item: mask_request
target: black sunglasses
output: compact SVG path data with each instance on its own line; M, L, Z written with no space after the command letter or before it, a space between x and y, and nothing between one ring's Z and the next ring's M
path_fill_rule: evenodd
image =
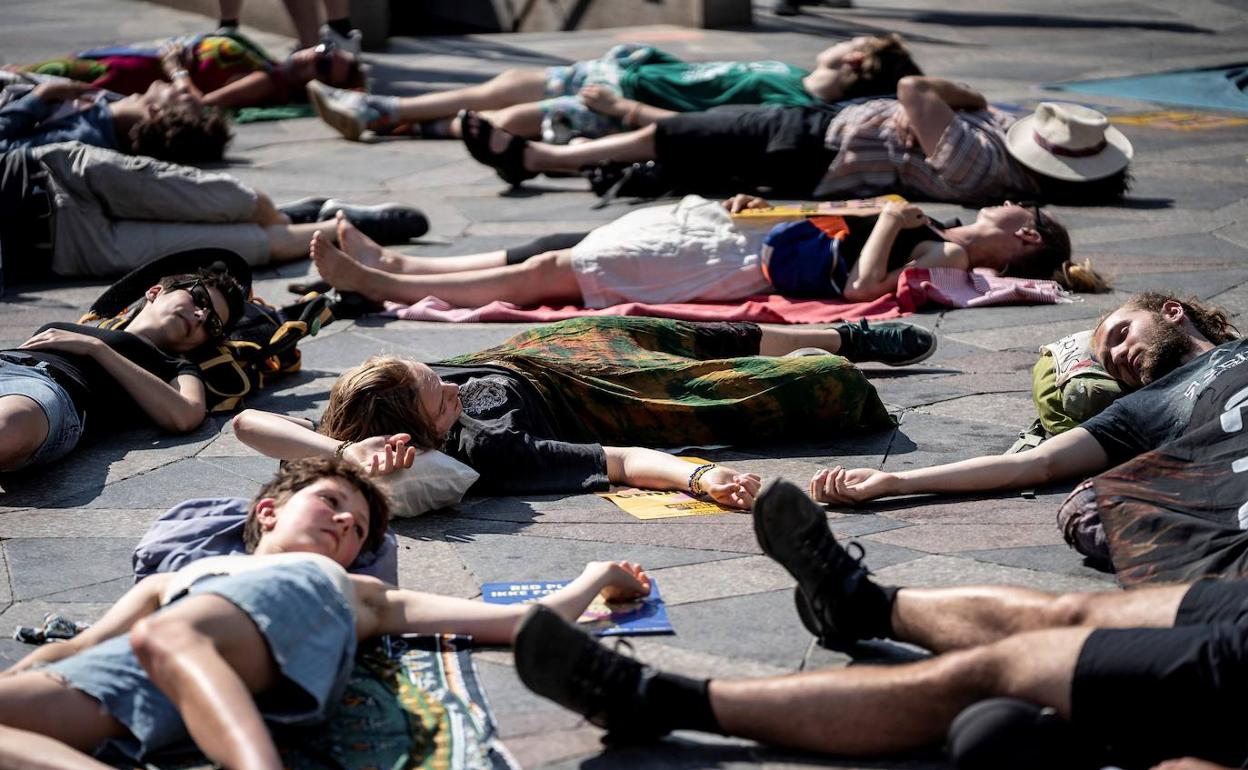
M1040 203L1033 201L1023 201L1015 204L1022 208L1031 212L1034 218L1035 229L1039 230L1045 226L1047 221L1046 217L1044 217Z
M224 334L225 324L215 309L212 298L207 286L199 278L188 281L172 284L169 288L186 290L191 297L195 306L203 312L203 321L204 327L211 340L220 340Z

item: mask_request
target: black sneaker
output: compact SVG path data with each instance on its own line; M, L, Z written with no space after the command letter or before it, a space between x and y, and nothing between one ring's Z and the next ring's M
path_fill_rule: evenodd
M278 211L289 217L292 224L304 224L319 221L321 211L328 198L316 196L304 198L277 206Z
M930 357L937 349L937 338L929 331L913 324L894 322L884 322L870 325L865 318L856 323L843 323L832 327L842 336L839 354L855 362L879 362L892 366L902 366L917 363Z
M608 730L607 739L612 742L631 742L655 740L668 732L647 719L652 710L645 706L644 689L656 672L636 661L609 650L544 606L534 604L522 621L516 634L514 648L515 665L520 679L530 690L584 716L591 722Z
M753 506L753 520L756 537L764 553L784 567L798 582L795 597L799 615L804 625L825 648L842 650L852 648L857 641L879 635L855 612L878 601L887 602L880 588L870 581L869 572L861 563L861 546L851 543L860 552L856 558L837 542L828 525L824 509L797 486L782 479L774 479L763 486Z
M326 201L320 210L318 220L323 221L333 219L339 211L344 212L349 220L363 233L381 245L403 244L426 233L429 228L428 220L422 212L415 208L394 203L375 205L354 205L331 199Z

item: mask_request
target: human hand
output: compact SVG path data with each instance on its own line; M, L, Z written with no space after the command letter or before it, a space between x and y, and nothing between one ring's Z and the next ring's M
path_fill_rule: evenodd
M90 356L103 347L102 341L97 338L77 332L59 329L47 329L33 336L20 345L20 349L52 351L80 355Z
M1154 766L1151 770L1230 770L1229 768L1203 760L1191 757L1180 758L1168 760Z
M715 501L723 505L747 510L751 508L761 485L761 478L757 474L749 473L743 474L725 466L717 466L705 472L701 479L702 488Z
M889 201L884 206L881 216L895 219L903 229L910 229L927 224L929 219L918 206L910 203L901 203L894 201Z
M810 482L809 495L818 502L847 504L854 505L880 497L895 493L892 485L896 483L896 476L879 470L863 468L849 470L839 466L829 469L823 469L815 473Z
M734 214L746 209L761 209L770 208L773 206L766 200L757 196L746 194L737 194L723 201L723 205L725 209Z
M343 453L343 457L357 466L370 476L384 476L411 467L417 454L417 449L406 444L411 440L410 434L401 433L388 436L374 436L352 444Z
M589 85L581 89L579 93L580 98L591 111L614 117L624 117L630 108L630 100L627 100L610 88L602 85Z
M95 89L91 84L82 82L58 78L38 85L33 89L32 93L45 101L69 101Z
M908 149L912 149L919 144L917 134L910 119L904 110L898 109L892 117L892 127L901 145Z
M608 602L634 599L648 595L651 588L650 578L640 565L625 561L618 562L592 562L586 566L585 571L593 574L601 587L600 594Z

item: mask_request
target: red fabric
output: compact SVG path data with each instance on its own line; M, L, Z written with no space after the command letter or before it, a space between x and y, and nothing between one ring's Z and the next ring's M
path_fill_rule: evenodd
M855 303L839 300L794 300L778 295L762 295L731 303L623 304L600 309L590 309L574 306L522 308L510 303L496 301L478 308L456 308L435 297L428 297L410 306L387 303L386 314L409 320L452 322L519 322L542 323L584 316L645 316L697 321L749 321L759 323L807 324L860 319L889 319L911 314L924 305L933 304L949 307L970 307L1000 304L1047 303L1068 301L1053 282L1013 279L969 273L964 270L908 268L899 275L897 292L869 302Z

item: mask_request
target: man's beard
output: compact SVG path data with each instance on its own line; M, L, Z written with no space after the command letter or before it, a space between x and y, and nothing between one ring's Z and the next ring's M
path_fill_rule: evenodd
M1182 327L1166 322L1159 313L1154 313L1154 324L1143 340L1144 352L1141 358L1139 376L1142 385L1147 385L1175 370L1184 363L1184 358L1194 349L1194 342Z

